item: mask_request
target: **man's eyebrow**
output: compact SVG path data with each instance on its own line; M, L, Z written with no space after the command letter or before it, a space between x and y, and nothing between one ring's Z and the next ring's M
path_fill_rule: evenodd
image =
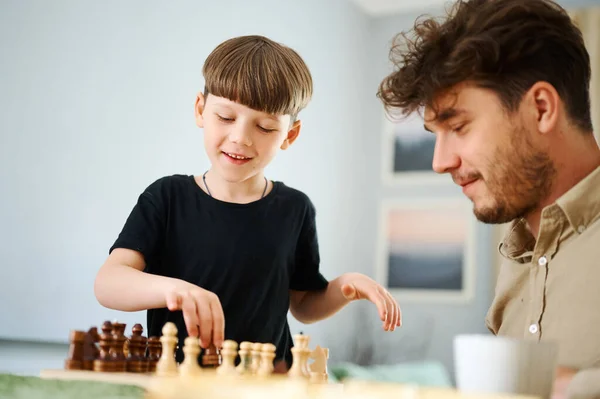
M436 117L435 122L439 123L443 123L454 117L467 113L466 110L458 108L446 108L438 113ZM433 130L426 125L428 124L424 124L424 129L429 132L433 133Z

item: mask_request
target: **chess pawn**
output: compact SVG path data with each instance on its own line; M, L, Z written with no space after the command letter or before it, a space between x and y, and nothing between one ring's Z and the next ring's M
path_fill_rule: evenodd
M153 373L156 369L156 365L162 354L162 347L159 338L160 337L152 336L147 339L147 365L146 367L147 371Z
M237 373L235 362L237 355L237 351L238 345L235 341L231 340L226 340L223 344L223 348L221 352L222 356L222 365L218 366L216 370L217 374L222 375L231 375Z
M127 365L126 358L124 354L124 350L126 338L124 334L125 324L121 323L113 322L112 325L113 326L112 331L112 346L110 350L111 358L113 362L114 371L123 372L127 370Z
M257 374L259 367L260 369L262 343L254 343L251 347L251 370L252 374Z
M178 368L175 359L175 348L178 342L177 333L177 328L173 322L167 322L163 327L160 339L162 350L161 356L156 365L156 374L159 376L175 376L178 372Z
M72 330L69 337L70 345L67 359L65 361L64 367L68 370L82 370L84 361L84 348L85 332L83 331Z
M184 360L179 367L179 371L180 375L191 376L199 374L202 371L198 363L198 357L200 353L200 348L198 338L189 336L184 340L184 345L183 349L184 355Z
M257 372L258 376L267 376L272 374L274 370L274 366L273 362L276 355L276 349L275 345L271 344L272 343L262 344L261 351L261 359L260 366Z
M110 351L113 345L112 324L109 320L103 323L101 329L102 333L98 337L100 352L98 358L94 360L93 365L93 371L100 372L110 372L115 371L114 369L113 362L111 358Z
M239 374L249 374L253 371L251 369L252 363L251 351L252 343L245 341L240 344L239 357L240 355L240 362L238 366L237 365L237 370Z
M141 324L137 323L132 328L132 334L128 340L128 347L129 349L125 355L127 359L127 372L142 373L147 371L147 362L145 357L146 345L146 339L142 336L143 330Z

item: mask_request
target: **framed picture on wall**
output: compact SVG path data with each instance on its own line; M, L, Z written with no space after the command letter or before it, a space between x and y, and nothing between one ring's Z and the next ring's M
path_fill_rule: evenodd
M470 203L462 198L454 199L428 199L418 198L409 200L391 200L382 202L379 230L376 278L383 285L396 297L410 300L443 301L468 301L472 299L473 293L475 269L474 264L474 245L476 220L472 214Z
M383 179L386 184L397 184L408 183L413 184L447 183L449 179L448 175L441 175L434 172L432 166L435 143L435 136L424 129L422 116L416 113L408 117L392 118L384 113L383 124L382 171Z

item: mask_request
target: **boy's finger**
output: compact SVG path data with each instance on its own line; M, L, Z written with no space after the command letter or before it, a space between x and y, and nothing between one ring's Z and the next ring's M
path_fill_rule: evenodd
M210 301L210 306L212 315L213 329L213 344L218 348L222 347L224 339L224 330L225 322L224 315L220 301L218 299Z
M188 335L194 337L198 336L198 322L196 305L195 301L191 298L186 296L187 297L182 298L182 306L181 306L185 324L187 329Z
M174 292L169 292L166 297L166 302L167 308L171 311L179 310L181 306L181 296L178 294Z
M369 300L375 304L378 310L381 321L385 322L389 316L385 298L383 294L377 290L373 290L369 292L366 295Z
M196 298L197 304L197 312L199 321L200 331L200 346L203 348L207 348L211 342L213 323L212 318L213 320L212 311L209 302L205 296L201 296Z
M388 307L391 309L392 317L389 318L388 323L389 321L388 328L390 331L394 331L396 327L398 324L400 317L400 310L395 300L390 293L386 289L385 293L388 301Z

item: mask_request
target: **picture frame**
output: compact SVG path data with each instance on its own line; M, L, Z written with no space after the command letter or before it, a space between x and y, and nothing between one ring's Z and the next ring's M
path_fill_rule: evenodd
M382 147L382 179L385 185L426 184L433 184L448 183L448 176L436 173L432 165L435 147L435 135L425 130L423 119L417 112L405 117L392 117L384 112L383 122Z
M398 299L413 301L464 302L472 300L474 296L475 272L475 255L476 221L469 202L461 198L416 198L412 199L391 199L382 201L380 213L378 242L375 279L385 287Z

